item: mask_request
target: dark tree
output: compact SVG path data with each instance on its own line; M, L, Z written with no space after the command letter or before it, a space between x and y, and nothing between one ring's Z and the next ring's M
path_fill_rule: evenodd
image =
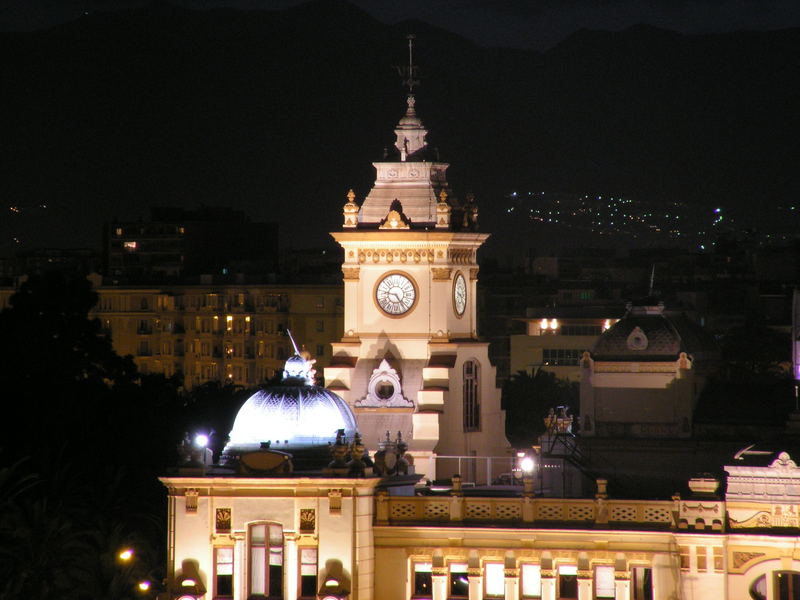
M517 372L503 385L502 398L503 406L506 411L506 434L512 445L518 447L534 444L545 429L543 420L550 408L563 405L570 406L575 413L578 402L578 392L576 383L558 379L553 373L539 369L532 375L524 371Z

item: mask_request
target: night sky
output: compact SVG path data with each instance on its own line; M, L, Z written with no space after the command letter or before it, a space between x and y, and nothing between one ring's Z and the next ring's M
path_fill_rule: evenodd
M332 244L326 233L341 226L341 204L350 186L362 200L375 176L370 162L379 160L405 105L403 89L391 66L405 61L404 35L416 32L422 80L417 106L458 194L474 192L481 207L482 229L495 233L519 223L503 221L504 199L511 191L601 194L637 199L741 208L792 204L800 193L793 157L799 153L800 121L796 112L800 49L800 2L623 2L565 1L353 2L366 13L338 0L319 0L304 8L289 0L266 3L174 0L173 4L193 11L129 0L85 1L8 0L0 5L0 67L6 88L0 99L0 197L7 218L0 219L0 254L43 247L100 247L102 222L146 218L149 206L223 205L243 210L255 221L279 221L282 246ZM247 11L266 6L283 12Z
M685 33L716 33L743 30L766 30L800 26L800 3L789 0L605 0L440 0L354 0L355 4L387 23L416 19L447 29L487 46L545 49L557 43L580 28L618 31L640 22ZM0 7L0 30L31 30L74 19L87 12L136 7L149 3L142 0L6 0ZM224 6L247 10L279 9L298 4L297 0L174 0L175 4L194 9L203 9Z

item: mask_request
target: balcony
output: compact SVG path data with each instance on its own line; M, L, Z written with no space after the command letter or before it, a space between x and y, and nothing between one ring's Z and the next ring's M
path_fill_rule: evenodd
M612 528L616 529L639 528L658 530L668 530L676 526L673 514L676 509L672 501L562 499L525 497L487 497L441 496L392 497L380 492L376 499L376 521L377 525L439 524L482 523L490 525L545 528L549 527Z

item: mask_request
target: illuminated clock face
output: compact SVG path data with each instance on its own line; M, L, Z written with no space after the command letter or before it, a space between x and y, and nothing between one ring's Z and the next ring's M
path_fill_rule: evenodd
M467 288L465 280L462 274L458 273L454 281L453 290L453 298L455 311L460 316L464 314L467 302Z
M410 310L414 305L416 298L416 290L414 285L407 276L397 273L386 275L378 284L375 291L376 301L383 311L389 315L394 316L402 315Z

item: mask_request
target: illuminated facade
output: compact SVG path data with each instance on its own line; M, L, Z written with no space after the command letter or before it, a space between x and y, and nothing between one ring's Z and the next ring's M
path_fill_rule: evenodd
M115 351L121 355L132 355L141 373L184 374L184 385L189 388L211 381L229 382L247 387L258 385L280 371L291 351L287 328L304 341L307 351L314 355L318 365L324 366L330 362L330 343L341 337L343 312L341 286L290 285L176 285L156 287L100 286L94 288L101 298L90 315L99 319L103 327L110 335Z
M503 411L500 407L500 390L495 387L495 370L488 358L488 343L478 340L476 318L477 251L489 235L477 232L478 209L471 195L461 202L453 196L445 175L449 164L440 162L426 143L427 132L416 113L414 96L409 94L407 110L395 130L395 156L374 164L377 174L375 184L360 206L351 191L343 208L343 230L331 233L344 250L344 336L333 345L333 359L324 372L327 386L342 396L354 411L367 446L374 449L387 431L400 432L409 443L418 471L432 477L457 467L436 461L435 456L473 456L470 467L473 477L484 477L484 468L477 468L478 458L507 456Z

